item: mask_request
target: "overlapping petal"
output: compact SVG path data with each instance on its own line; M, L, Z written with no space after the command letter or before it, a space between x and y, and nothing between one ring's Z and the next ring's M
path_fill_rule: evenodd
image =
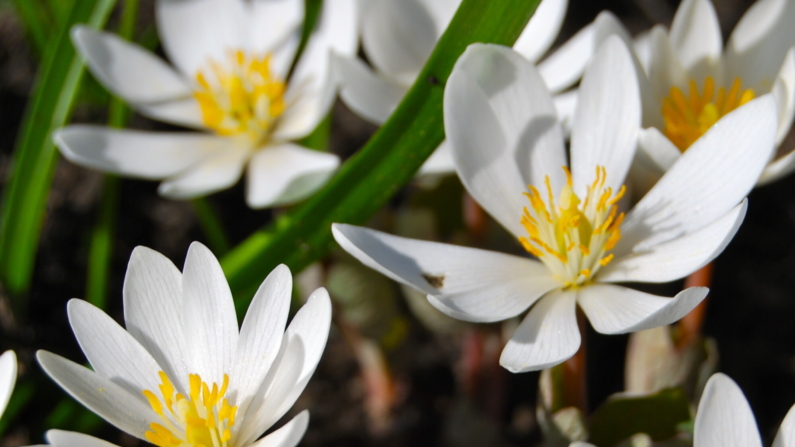
M574 291L557 291L549 294L537 303L515 331L503 350L500 359L500 364L510 371L514 373L540 370L559 364L574 355L580 346L581 338L577 324L575 308L576 300Z
M692 287L684 290L672 298L656 296L624 287L607 284L595 284L583 288L577 292L577 301L596 331L606 334L618 334L638 331L666 325L677 321L686 315L702 301L707 295L708 291L707 287Z
M160 184L158 191L161 196L179 200L196 198L225 189L235 184L240 179L246 162L250 157L250 150L243 146L229 146L229 141L225 140L226 145L223 151L217 151L189 169L169 178Z
M551 96L533 65L510 49L493 45L476 44L469 47L459 59L445 89L444 114L446 131L458 174L470 194L504 227L518 237L526 233L520 223L521 211L526 204L525 193L528 184L541 185L549 175L553 190L558 190L566 182L563 168L566 164L562 133L558 124Z
M333 62L341 83L340 97L350 109L363 118L375 124L381 124L385 122L402 99L408 89L403 85L375 73L360 60L335 55Z
M323 185L339 165L339 159L334 155L304 148L297 145L288 143L263 149L253 155L248 166L247 203L252 208L260 208L295 202L306 197Z
M341 224L333 224L332 231L337 242L347 251L366 265L399 282L412 286L432 296L431 301L437 308L451 316L472 321L498 321L518 315L545 293L560 285L543 265L533 260L490 251L433 242L413 240L359 227Z

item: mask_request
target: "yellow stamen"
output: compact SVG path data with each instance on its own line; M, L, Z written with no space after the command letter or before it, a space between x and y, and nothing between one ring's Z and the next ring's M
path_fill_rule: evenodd
M735 79L727 92L726 87L720 87L715 96L715 82L713 78L708 76L704 82L703 94L699 94L698 87L695 80L691 80L689 84L689 99L678 87L671 87L670 96L664 99L661 111L665 125L662 132L683 152L721 118L742 105L754 99L755 94L753 89L741 90L741 79Z
M142 391L153 410L159 417L161 421L150 423L150 431L145 433L146 440L160 447L229 447L232 436L230 428L234 425L237 406L231 406L225 396L230 379L225 373L220 390L217 383L207 384L196 374L190 374L188 378L188 398L177 392L167 375L162 370L159 374L161 381L159 387L161 394L160 398L153 392L149 390Z
M196 89L193 95L200 107L205 125L221 136L245 135L253 143L258 143L267 136L275 121L285 110L286 106L284 101L285 83L273 75L270 69L270 54L258 59L242 51L230 52L229 62L225 65L213 60L208 61L207 68L196 74Z
M574 192L572 177L568 169L563 167L566 177L566 184L562 187L559 199L555 200L550 177L545 178L547 204L536 188L529 184L529 192L524 193L530 203L530 208L524 207L520 222L529 235L518 239L525 250L540 259L566 287L577 287L591 280L598 270L612 261L613 255L605 253L612 249L621 237L620 226L625 214L618 212L617 204L627 190L623 185L615 195L607 183L607 173L604 167L598 166L595 171L596 180L588 187L583 201Z

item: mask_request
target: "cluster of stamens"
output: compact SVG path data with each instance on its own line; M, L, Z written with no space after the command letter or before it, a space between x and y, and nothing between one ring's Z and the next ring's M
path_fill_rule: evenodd
M189 397L178 392L166 374L160 371L161 383L159 387L162 398L158 398L156 394L148 390L142 391L151 407L160 418L160 423L153 421L145 435L147 440L159 447L228 447L232 435L230 429L234 425L237 406L230 406L225 396L230 378L225 374L221 388L214 382L211 387L196 374L189 374Z
M213 60L209 61L208 68L199 72L196 76L197 87L194 96L200 105L205 125L220 135L226 136L243 135L249 138L252 143L258 143L267 135L275 120L284 112L285 106L284 97L285 83L275 77L270 69L270 55L260 58L251 57L240 51L230 54L228 64L221 64Z
M683 152L722 117L744 104L754 99L755 94L752 89L741 91L741 80L736 78L728 92L724 87L720 87L715 96L715 80L711 77L706 77L703 89L703 95L699 93L698 86L694 80L690 80L689 98L677 87L670 88L670 97L663 99L662 114L665 126L664 134Z
M556 204L549 176L545 180L547 192L548 205L540 192L532 185L528 186L530 192L525 194L529 199L532 211L524 206L521 222L529 236L519 238L524 248L546 265L557 279L564 283L564 287L576 287L589 281L601 267L606 266L613 258L613 254L605 254L614 247L621 237L620 228L625 213L618 213L617 203L625 193L624 186L614 195L611 187L605 187L607 173L604 167L596 166L596 179L588 188L584 202L574 193L571 174L567 168L563 167L568 181L561 191L559 200Z

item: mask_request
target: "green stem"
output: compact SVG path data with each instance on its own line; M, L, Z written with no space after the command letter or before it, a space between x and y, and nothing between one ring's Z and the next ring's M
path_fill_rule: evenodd
M415 83L392 116L360 151L345 163L327 185L312 198L264 229L256 232L222 259L222 264L233 292L239 299L239 308L244 308L250 291L256 287L267 273L279 263L285 263L296 273L328 252L332 244L331 223L338 222L362 224L381 208L401 188L410 181L425 160L444 139L442 112L444 86L455 63L469 44L480 42L513 45L541 0L464 0Z
M191 200L196 212L201 227L207 238L210 247L216 256L221 256L227 253L230 248L230 244L224 231L220 220L209 203L206 198L199 198Z
M106 175L98 219L92 231L89 252L86 292L86 299L97 307L104 309L107 299L108 280L113 248L113 242L116 224L116 217L118 210L120 180L116 176ZM120 37L132 41L137 20L139 0L126 0L119 30ZM108 122L111 127L120 128L126 127L130 114L130 109L123 101L113 96L109 103Z

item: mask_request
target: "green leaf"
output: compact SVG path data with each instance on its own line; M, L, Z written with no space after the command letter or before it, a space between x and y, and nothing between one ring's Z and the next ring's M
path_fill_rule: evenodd
M667 388L655 394L644 396L636 396L616 395L612 396L593 413L590 422L590 436L589 441L599 447L611 447L637 433L644 433L648 435L655 441L660 441L668 439L678 434L677 425L690 420L690 406L687 394L682 388Z
M84 63L76 54L69 37L70 27L76 23L86 22L93 27L98 28L105 24L116 0L82 0L75 3L65 24L47 48L40 67L37 81L20 130L20 136L13 157L10 180L4 192L2 224L0 231L0 277L9 292L17 299L28 291L32 274L38 242L45 215L45 207L57 160L57 151L52 141L52 132L65 124L71 113L77 91L84 72ZM16 305L17 310L23 309L21 302L17 300Z
M332 241L330 225L335 222L363 224L401 188L411 180L423 162L444 139L442 104L444 85L457 59L470 43L481 42L513 45L541 0L464 0L415 83L392 116L360 151L343 165L331 181L309 201L285 215L263 230L257 231L222 259L222 265L241 306L250 298L250 293L277 264L285 263L296 273L329 251Z
M104 310L107 298L108 277L111 261L119 198L120 178L107 174L104 179L104 188L97 221L91 232L90 241L86 293L86 300ZM137 20L139 5L139 0L124 0L124 9L121 19L118 35L127 40L132 40ZM126 127L130 116L130 108L119 98L111 96L108 108L108 123L111 127L120 128Z

